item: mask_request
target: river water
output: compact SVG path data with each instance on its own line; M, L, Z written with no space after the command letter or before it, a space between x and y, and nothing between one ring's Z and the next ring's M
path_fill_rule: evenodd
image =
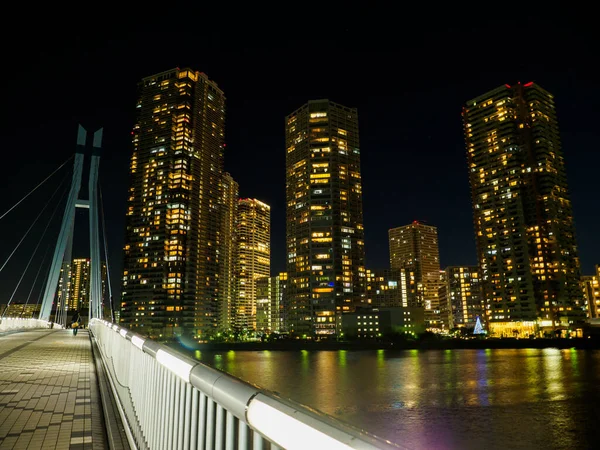
M304 351L248 351L196 352L196 358L207 364L326 413L410 449L581 449L600 448L600 350L561 350L547 349L446 350Z

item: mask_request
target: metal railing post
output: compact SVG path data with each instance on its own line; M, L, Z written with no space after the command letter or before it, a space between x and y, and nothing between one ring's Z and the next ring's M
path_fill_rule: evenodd
M225 450L234 450L235 438L235 417L227 410L226 417L226 430L225 434L226 438L226 443Z
M191 422L190 437L190 448L193 450L198 448L198 416L199 418L198 410L199 410L198 406L199 398L201 394L196 390L192 390L192 405L190 421Z
M217 404L216 411L215 446L214 448L217 450L223 450L225 440L224 437L224 411L223 407Z
M239 427L238 425L239 430L238 437L238 450L247 450L248 446L248 428L247 424L241 421L239 421Z
M185 389L185 409L183 413L184 417L183 436L183 450L189 450L190 446L190 422L192 392L192 387L190 384L186 384Z
M205 450L213 450L215 433L215 402L211 399L207 398L207 414L206 437L206 441Z
M197 449L203 449L204 447L206 436L206 418L207 398L204 393L200 393L200 411L198 419L198 430Z

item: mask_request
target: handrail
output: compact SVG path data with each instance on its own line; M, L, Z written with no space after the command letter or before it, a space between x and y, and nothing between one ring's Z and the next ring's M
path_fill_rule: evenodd
M53 326L57 328L62 328L62 326L55 324L52 325L51 322L43 320L29 318L11 317L0 318L0 332L23 330L43 328L49 328Z
M379 438L327 415L248 383L178 353L174 350L117 325L98 319L92 319L89 326L97 342L121 415L131 447L137 449L223 449L227 450L330 449L390 450L401 448L391 442Z

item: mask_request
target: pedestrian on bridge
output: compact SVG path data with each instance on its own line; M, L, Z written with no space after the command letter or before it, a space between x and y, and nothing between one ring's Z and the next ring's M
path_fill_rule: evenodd
M76 310L73 316L71 326L73 330L73 335L77 335L77 333L81 323L81 317L79 312L77 311Z

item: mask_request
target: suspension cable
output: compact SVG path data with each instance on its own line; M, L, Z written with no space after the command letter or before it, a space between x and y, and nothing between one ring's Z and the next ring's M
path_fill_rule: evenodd
M100 205L100 211L102 227L104 244L104 249L106 266L107 280L108 289L109 297L109 302L111 314L111 322L115 324L115 318L113 300L111 285L110 280L109 261L107 243L107 232L105 222L103 202L102 191L99 187Z
M64 179L54 192L48 201L41 210L22 238L8 257L4 264L0 268L0 272L1 272L24 240L47 207L58 191L59 187L61 186L64 181Z
M21 276L12 294L2 315L4 317L28 269L47 231L49 226L57 211L59 206L67 191L66 189L65 189L60 199L51 215L33 252L25 268L22 272ZM56 189L52 196L48 202L49 203L52 199L56 193L64 183L67 177L65 177Z
M42 185L58 171L74 156L72 154L68 159L55 170L32 190L1 216L0 215L0 220L3 218L23 201Z
M39 267L33 282L26 301L21 312L20 317L24 315L26 308L28 304L38 278L42 268L50 249L52 245L52 243L50 243L47 247L46 251L42 259ZM34 311L35 313L35 309L34 307Z

